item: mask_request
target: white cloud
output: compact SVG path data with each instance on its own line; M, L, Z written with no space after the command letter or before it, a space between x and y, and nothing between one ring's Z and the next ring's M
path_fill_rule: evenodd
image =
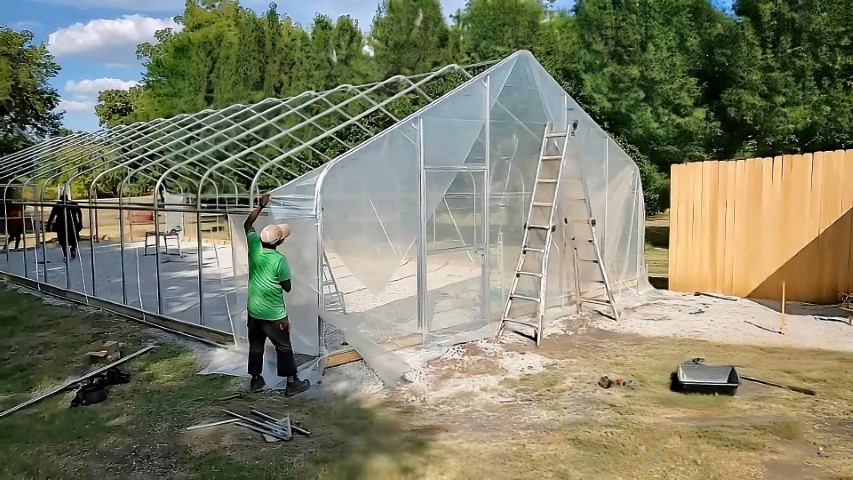
M64 111L69 114L85 114L94 115L98 96L101 91L115 89L126 90L138 84L136 81L128 81L112 78L98 78L96 79L86 79L78 81L70 80L65 83L63 98L55 111Z
M137 85L137 81L128 81L112 78L100 78L96 79L86 79L79 81L68 80L65 86L65 92L78 98L95 99L101 91L117 89L118 90L127 90Z
M70 6L82 9L93 9L93 8L140 12L140 11L155 12L170 12L177 13L183 11L185 4L185 0L36 0L36 1L49 4ZM265 9L269 4L270 0L241 0L240 5L260 9ZM285 2L279 1L279 5Z
M73 114L93 114L94 112L95 102L91 101L65 100L61 100L55 111L64 111Z
M181 27L169 18L155 18L138 15L127 15L116 19L96 19L85 24L79 23L57 30L49 35L48 45L50 52L58 58L67 57L79 57L116 63L132 64L136 62L135 52L138 44L155 40L154 35L156 31L167 28L179 29Z
M137 11L179 11L183 9L184 3L182 0L36 0L42 3L71 6L83 9L98 8Z

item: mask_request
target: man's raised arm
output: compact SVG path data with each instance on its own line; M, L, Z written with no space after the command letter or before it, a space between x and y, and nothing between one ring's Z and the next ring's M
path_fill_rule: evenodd
M244 223L244 230L247 231L253 228L254 223L260 215L264 208L268 205L270 198L270 194L264 194L260 197L258 206L253 210Z

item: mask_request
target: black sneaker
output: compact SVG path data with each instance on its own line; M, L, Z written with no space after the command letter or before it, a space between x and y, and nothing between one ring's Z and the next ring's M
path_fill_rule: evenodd
M262 391L266 386L263 376L257 376L251 378L250 385L250 391L256 393Z
M307 391L310 387L310 381L306 379L304 380L288 381L285 391L285 396L291 396Z

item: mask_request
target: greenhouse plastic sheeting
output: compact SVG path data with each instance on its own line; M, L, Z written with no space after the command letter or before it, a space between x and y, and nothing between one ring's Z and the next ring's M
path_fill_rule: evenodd
M449 343L491 335L500 319L517 262L546 124L554 131L572 131L569 155L578 158L579 173L564 167L564 176L580 174L585 181L607 272L614 288L641 292L649 288L642 259L644 207L639 171L634 162L578 105L528 52L518 52L369 141L273 192L274 221L295 224L294 235L282 248L292 261L294 276L303 284L288 298L303 319L297 320L299 349L318 354L318 345L333 345L339 335L357 342L364 359L389 383L401 375L400 363L388 355L396 349L415 344ZM575 290L570 227L560 221L549 262L547 304L558 309L572 304ZM587 215L568 200L580 192L561 187L558 211L560 217ZM315 323L319 317L338 328L325 330ZM235 239L235 261L244 255Z

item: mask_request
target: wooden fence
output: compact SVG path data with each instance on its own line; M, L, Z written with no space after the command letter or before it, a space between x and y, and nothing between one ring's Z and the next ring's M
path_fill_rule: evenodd
M672 169L670 227L669 282L671 290L713 292L737 296L778 300L786 283L786 299L817 303L837 303L840 292L853 292L853 247L853 150L730 161L716 161L675 165Z

